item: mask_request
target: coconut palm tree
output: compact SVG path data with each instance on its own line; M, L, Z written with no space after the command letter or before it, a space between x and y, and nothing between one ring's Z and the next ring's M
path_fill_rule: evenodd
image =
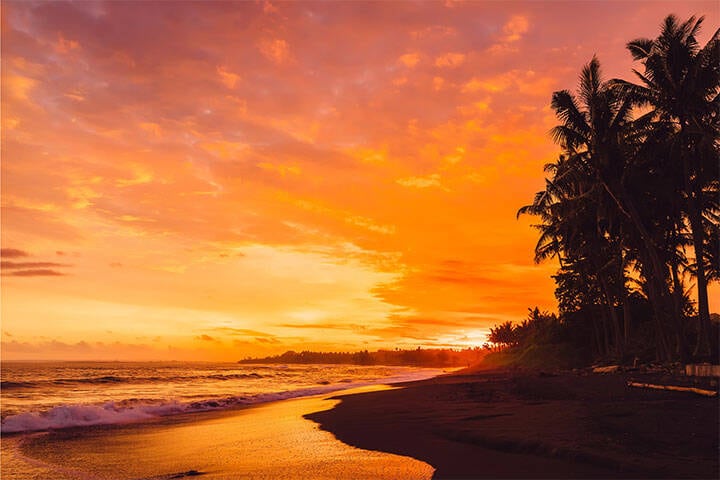
M545 170L551 174L551 179L546 179L546 189L537 193L532 204L520 208L517 215L528 214L540 217L541 223L533 226L542 232L535 249L535 259L537 263L552 257L559 258L561 270L555 278L558 283L560 307L561 313L566 309L596 310L598 299L602 297L600 315L588 314L594 330L602 339L597 341L598 352L604 355L612 353L620 355L624 342L616 305L622 306L625 279L624 269L620 269L619 283L616 277L618 261L622 258L618 242L607 232L608 222L598 220L608 216L599 211L593 194L594 182L587 172L577 171L578 164L567 161L564 155L557 162L546 165ZM562 299L574 297L570 303Z
M707 289L707 262L715 256L707 253L707 223L713 224L712 216L706 213L711 208L705 200L707 190L717 190L720 174L718 170L718 135L720 131L720 45L718 39L719 31L715 32L705 46L701 48L696 39L704 19L693 17L682 23L672 14L664 20L660 34L656 39L639 38L628 43L627 47L634 59L642 63L644 72L634 71L641 83L635 84L621 80L614 80L610 83L633 105L652 109L643 117L653 123L653 128L671 133L662 142L678 164L682 186L682 207L692 234L692 241L696 259L694 273L696 277L700 330L695 350L696 355L705 356L709 354L709 332L710 322Z
M631 120L632 102L602 81L599 61L594 57L581 71L577 97L567 91L555 92L551 104L562 123L551 130L553 137L567 153L570 168L584 173L590 186L586 194L595 203L598 220L597 227L601 235L615 244L616 255L620 255L624 245L632 246L638 255L655 312L657 349L661 358L670 359L673 350L668 339L672 309L667 281L669 274L659 248L657 226L652 220L658 210L651 203L658 195L643 195L642 185L647 182L647 170L634 168L634 156L638 148L633 140L640 137L647 125L641 121L636 124Z

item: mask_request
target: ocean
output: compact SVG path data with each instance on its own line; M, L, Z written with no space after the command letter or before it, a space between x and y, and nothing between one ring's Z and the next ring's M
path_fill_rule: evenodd
M3 434L44 431L86 426L136 423L160 417L197 412L228 409L290 398L301 397L376 384L389 384L432 377L442 373L442 369L389 366L323 365L242 365L233 363L140 362L2 362L1 366L0 415L0 430Z

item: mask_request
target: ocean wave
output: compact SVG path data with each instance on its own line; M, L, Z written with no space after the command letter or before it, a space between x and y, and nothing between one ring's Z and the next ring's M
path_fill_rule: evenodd
M60 385L80 383L83 384L87 383L94 384L121 383L131 381L134 379L131 377L123 377L113 376L107 375L109 376L93 377L87 378L83 377L79 378L63 378L52 380L52 383Z
M46 412L29 412L6 417L0 426L1 433L13 433L39 431L72 427L135 422L152 418L153 415L139 408L115 409L113 404L109 403L104 405L63 405L55 407Z
M0 425L1 433L16 433L63 429L66 428L116 424L136 423L154 418L180 414L228 409L239 406L261 403L332 392L347 387L330 386L326 387L314 387L290 391L207 399L189 402L180 402L176 400L150 401L132 399L108 402L99 405L89 404L60 405L43 412L28 412L6 417Z
M408 375L399 375L371 381L347 382L274 392L206 399L184 402L175 399L155 400L133 398L107 402L100 404L79 404L59 405L42 412L28 412L7 416L0 425L0 430L3 434L12 433L20 433L102 425L135 423L166 416L188 413L228 409L241 406L322 394L374 384L388 384L431 377L435 375L425 372L414 372Z
M263 375L252 371L251 373L213 374L177 376L120 376L108 375L96 377L81 377L63 378L29 381L1 381L0 388L9 389L34 388L50 384L58 386L65 386L89 384L95 384L99 385L108 384L141 384L165 382L174 383L193 381L201 381L205 380L212 381L245 380L265 378L272 375L267 374Z
M13 389L28 388L32 388L36 386L36 384L29 382L4 381L0 382L0 389Z

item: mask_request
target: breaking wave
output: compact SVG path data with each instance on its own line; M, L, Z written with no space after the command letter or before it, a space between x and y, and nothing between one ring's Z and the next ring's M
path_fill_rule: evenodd
M64 404L53 407L45 411L33 411L7 416L0 425L0 430L3 434L31 432L89 426L135 423L161 417L189 413L228 409L241 406L314 395L374 384L388 384L431 377L439 373L413 372L412 374L398 375L373 381L353 382L349 379L342 379L340 383L330 384L323 382L319 386L276 392L269 392L250 395L230 396L182 402L175 399L156 400L150 399L129 399L105 402L101 404Z
M136 384L162 382L174 382L201 381L205 380L220 381L247 379L259 379L268 376L253 372L251 373L217 374L199 375L175 376L140 377L132 376L114 376L110 375L97 377L87 377L65 378L39 380L27 382L3 381L0 384L0 388L4 389L27 388L33 388L43 386L48 384L59 385L92 384L102 385L105 384L112 384L131 383Z

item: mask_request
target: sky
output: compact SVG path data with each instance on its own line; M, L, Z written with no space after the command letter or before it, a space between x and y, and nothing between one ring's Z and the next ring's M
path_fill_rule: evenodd
M532 218L516 218L516 211L544 186L542 166L558 157L547 131L557 123L549 106L552 91L575 88L580 69L597 53L606 78L630 78L634 65L624 45L635 37L655 37L666 14L707 16L702 44L720 23L718 2L286 2L4 2L2 6L2 275L1 334L3 359L231 360L292 350L342 350L481 346L493 324L524 319L530 306L556 311L551 277L558 263L533 264L533 250L537 237ZM711 311L720 311L720 289L711 289Z

